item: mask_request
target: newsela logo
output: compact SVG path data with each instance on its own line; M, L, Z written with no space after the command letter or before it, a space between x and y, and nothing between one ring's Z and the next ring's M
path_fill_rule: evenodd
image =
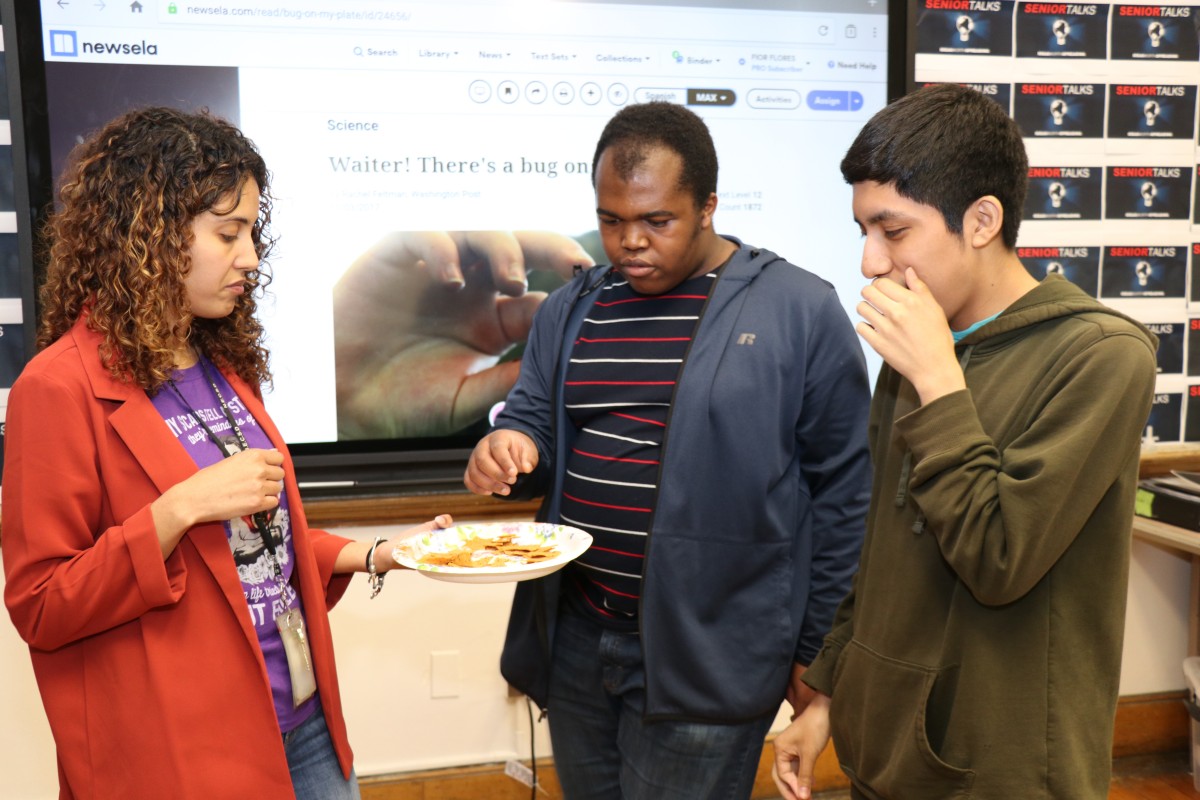
M158 55L158 46L154 43L149 43L144 40L136 42L90 41L80 42L76 31L68 30L50 30L50 55L62 57L77 57L81 55L115 55L119 56L138 55Z
M52 30L49 32L50 46L50 52L52 56L78 57L78 45L76 32L69 30Z

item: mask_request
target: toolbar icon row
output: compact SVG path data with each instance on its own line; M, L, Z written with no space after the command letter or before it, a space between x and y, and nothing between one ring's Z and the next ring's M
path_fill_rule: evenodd
M614 105L623 107L629 100L629 89L623 84L613 83L604 88L597 83L589 81L577 87L569 81L559 81L550 86L539 80L528 81L523 87L513 80L501 80L493 86L489 81L478 79L471 83L468 89L469 97L473 102L482 103L497 100L502 103L511 104L523 99L527 103L538 105L550 100L564 106L579 101L592 107L605 100Z

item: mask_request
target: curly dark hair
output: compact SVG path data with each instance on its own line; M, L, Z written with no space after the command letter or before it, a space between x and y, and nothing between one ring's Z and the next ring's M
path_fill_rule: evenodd
M270 175L256 147L235 126L204 111L190 114L164 106L133 110L113 120L74 149L59 192L60 206L49 217L43 230L42 248L47 261L46 275L38 293L41 309L37 340L39 350L60 338L85 314L88 327L103 336L100 355L113 377L154 392L169 379L180 343L190 344L256 387L270 382L269 355L263 344L264 331L256 316L257 298L271 281L264 262L274 242L268 231L271 213ZM184 282L191 268L192 223L199 214L237 197L252 177L259 187L259 214L250 234L261 263L247 277L254 289L239 297L232 313L221 319L192 319Z
M1003 210L1002 239L1010 251L1015 245L1028 183L1028 161L1021 130L999 105L976 90L955 84L936 84L922 88L897 100L875 114L859 133L840 165L846 183L871 181L893 186L899 195L940 210L949 232L962 235L963 214L977 199L991 194L1000 200Z
M597 144L592 165L593 185L599 160L605 149L613 148L614 166L621 179L628 179L636 168L644 162L650 150L656 147L663 147L678 153L683 163L678 187L692 194L697 208L701 208L717 188L718 161L711 135L703 120L693 112L678 104L660 101L627 106L615 114L606 125Z

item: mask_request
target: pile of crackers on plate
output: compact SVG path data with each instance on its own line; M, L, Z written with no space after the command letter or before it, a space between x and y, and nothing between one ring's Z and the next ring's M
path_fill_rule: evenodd
M516 543L514 534L505 534L492 538L472 538L462 543L459 547L443 553L431 552L425 553L417 560L421 563L436 566L473 567L509 566L539 562L556 556L560 553L554 545Z

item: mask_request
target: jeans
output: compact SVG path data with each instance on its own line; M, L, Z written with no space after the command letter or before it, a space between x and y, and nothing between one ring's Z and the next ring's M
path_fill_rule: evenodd
M315 712L297 728L284 734L283 739L295 794L297 800L361 800L356 777L353 770L348 781L344 778L330 738L322 710L318 706Z
M639 634L607 630L564 601L561 608L555 638L548 707L548 719L556 769L566 800L739 800L750 797L764 740L775 713L747 723L727 724L643 720L645 701L645 676Z

